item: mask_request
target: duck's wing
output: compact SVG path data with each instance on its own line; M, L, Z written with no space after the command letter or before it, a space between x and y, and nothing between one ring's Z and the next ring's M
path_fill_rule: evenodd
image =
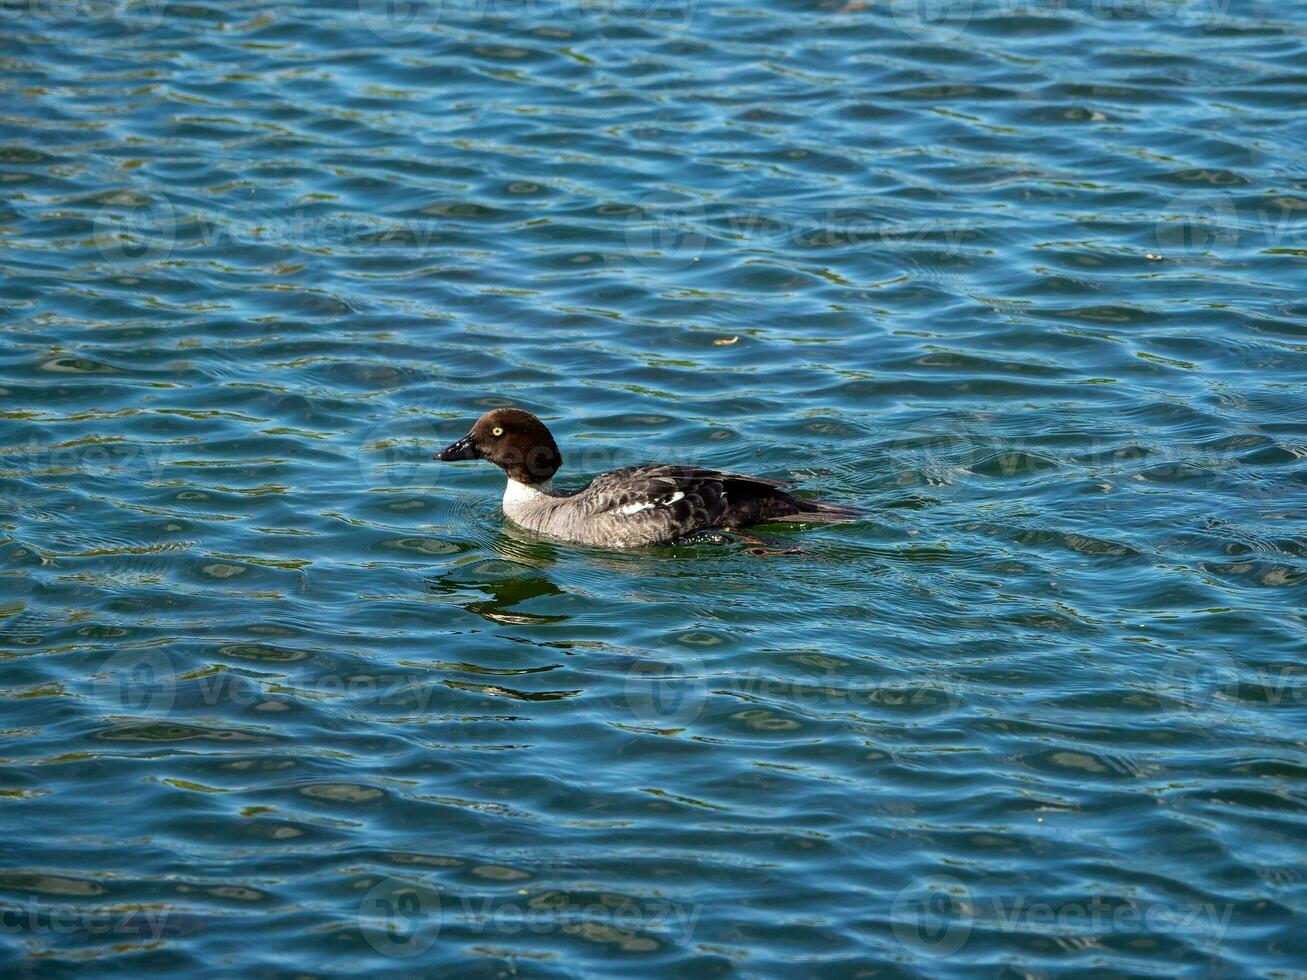
M720 472L689 467L651 465L626 468L599 475L578 495L584 502L588 513L596 518L617 520L646 536L675 537L690 531L717 526L727 507L725 487Z
M722 527L734 528L773 521L792 521L822 523L856 520L861 514L854 508L797 498L787 492L793 483L695 467L652 465L617 470L597 477L582 494L592 515L642 529L651 534L664 529L668 538L698 530Z
M645 488L656 490L665 488L686 489L702 484L719 484L724 487L737 486L744 492L762 492L769 489L782 490L793 488L795 483L704 468L674 465L643 465L615 470L596 477L586 490L598 493L619 493L627 490L636 491Z

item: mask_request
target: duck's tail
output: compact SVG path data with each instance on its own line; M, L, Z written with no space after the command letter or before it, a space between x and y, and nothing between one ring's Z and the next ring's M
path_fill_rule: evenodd
M719 474L723 484L724 496L729 503L727 511L723 516L723 526L738 528L755 524L774 523L843 523L858 520L863 516L862 511L850 506L796 497L788 491L794 484L733 474Z
M863 511L848 505L791 497L799 506L798 512L781 519L800 523L845 523L859 520L864 517Z

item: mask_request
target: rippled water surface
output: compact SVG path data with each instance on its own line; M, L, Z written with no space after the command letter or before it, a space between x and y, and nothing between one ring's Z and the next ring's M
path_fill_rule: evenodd
M0 110L0 643L4 744L0 784L0 970L7 976L1302 976L1307 969L1307 679L1304 672L1307 466L1307 6L1249 2L612 2L48 3L4 4ZM561 484L641 461L689 462L802 481L805 491L867 508L861 524L761 532L792 555L758 556L740 541L612 554L547 544L504 525L498 470L429 459L489 406L523 405L548 420L568 457Z

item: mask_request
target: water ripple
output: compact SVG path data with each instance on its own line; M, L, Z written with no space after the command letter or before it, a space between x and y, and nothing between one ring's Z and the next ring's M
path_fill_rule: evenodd
M0 961L11 974L659 973L678 976L1047 973L1290 975L1304 963L1301 856L1307 541L1296 502L1307 479L1304 102L1302 11L1266 3L741 4L334 0L324 4L9 4L0 72L0 242L6 273L0 308L0 697L10 710L4 787L14 857L0 875ZM560 436L570 480L652 459L759 472L868 509L857 526L767 534L805 553L761 558L726 540L622 554L559 547L505 525L489 467L440 467L429 458L486 409L514 403L539 413Z

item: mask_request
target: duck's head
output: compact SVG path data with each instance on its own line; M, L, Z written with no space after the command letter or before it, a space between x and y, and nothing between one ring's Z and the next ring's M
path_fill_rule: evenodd
M552 436L546 426L531 413L514 408L492 410L480 417L467 435L438 453L434 458L443 461L486 459L504 470L509 479L529 486L547 483L563 463L562 457Z

